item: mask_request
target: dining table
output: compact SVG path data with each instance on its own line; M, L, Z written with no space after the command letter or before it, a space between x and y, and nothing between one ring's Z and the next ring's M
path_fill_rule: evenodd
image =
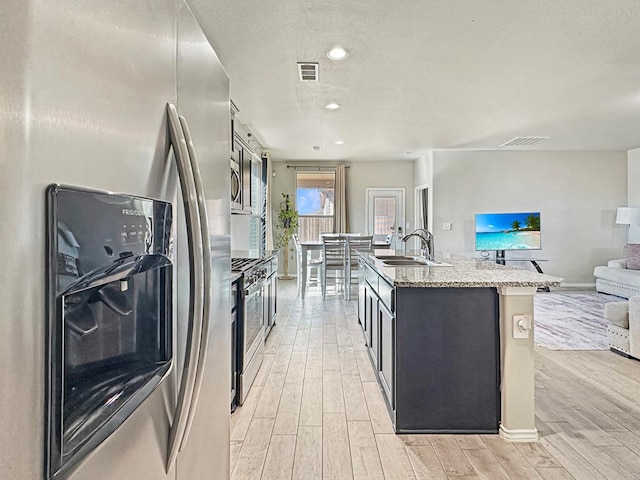
M322 241L318 240L308 241L300 242L302 262L300 272L301 270L301 298L305 298L308 270L307 266L308 262L308 254L312 251L322 251L323 247ZM376 242L371 246L375 249L387 249L391 246L389 243L381 242Z

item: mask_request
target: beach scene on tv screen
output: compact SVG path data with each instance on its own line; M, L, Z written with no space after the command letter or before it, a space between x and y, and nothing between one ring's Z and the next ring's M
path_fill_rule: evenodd
M519 213L476 214L476 250L507 250L530 249L541 249L540 222L540 212L521 212Z

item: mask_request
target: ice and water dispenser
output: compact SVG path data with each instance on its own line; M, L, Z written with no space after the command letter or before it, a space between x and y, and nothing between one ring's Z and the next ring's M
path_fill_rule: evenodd
M132 196L53 185L48 188L48 268L49 336L48 435L49 477L56 478L70 468L108 436L143 402L169 371L172 360L172 208L170 203Z

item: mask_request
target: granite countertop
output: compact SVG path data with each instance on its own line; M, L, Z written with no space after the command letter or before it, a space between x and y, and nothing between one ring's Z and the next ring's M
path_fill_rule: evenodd
M414 251L386 250L376 250L372 253L363 252L359 255L383 277L396 287L420 287L435 288L454 287L458 288L473 287L545 287L558 286L563 279L554 276L497 264L489 261L454 255L445 257L436 254L436 260L450 264L453 266L393 267L385 265L375 256L402 255L416 255Z

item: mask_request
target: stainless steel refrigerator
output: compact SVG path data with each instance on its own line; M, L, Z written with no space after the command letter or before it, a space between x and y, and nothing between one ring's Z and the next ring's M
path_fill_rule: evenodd
M48 470L49 441L57 432L49 424L52 363L56 361L50 345L52 315L48 313L47 186L61 184L97 191L119 192L170 203L173 217L172 237L168 245L172 262L170 307L172 366L160 382L113 432L109 432L55 479L94 480L228 479L229 475L230 328L229 321L230 218L228 161L230 148L229 88L227 75L184 0L68 1L6 0L0 13L1 70L0 95L0 243L3 252L0 294L0 479L34 480L57 474ZM201 185L193 175L183 188L180 179L191 172L199 169ZM178 172L175 151L181 150L184 172ZM194 239L207 225L209 234ZM200 332L209 323L208 335ZM68 236L73 251L74 236ZM138 215L133 208L126 215Z

